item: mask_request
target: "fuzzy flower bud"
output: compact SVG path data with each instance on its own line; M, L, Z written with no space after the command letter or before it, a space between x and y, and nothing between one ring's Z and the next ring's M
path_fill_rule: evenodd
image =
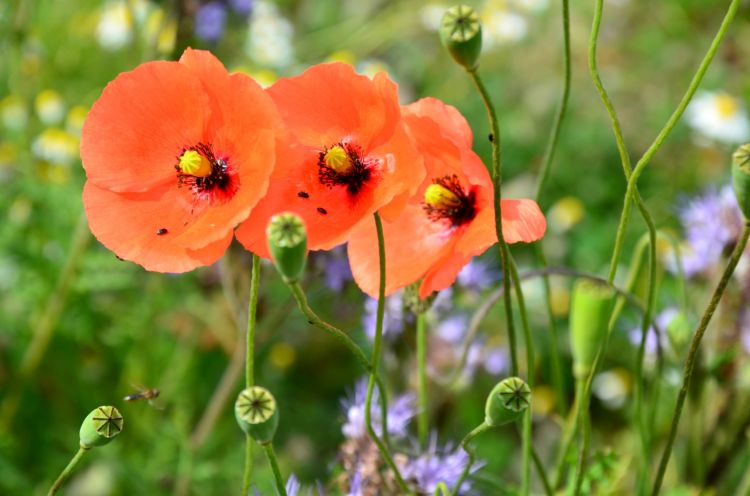
M266 231L269 248L277 269L287 282L295 282L303 271L305 266L307 251L307 238L305 226L301 218L296 214L289 212L284 212L271 217Z
M253 386L243 390L236 400L234 409L237 422L242 430L260 444L268 444L272 441L279 423L279 414L275 398L267 389L259 386Z
M589 374L600 345L606 333L614 301L615 292L610 286L587 280L579 280L573 288L570 315L570 326L571 348L573 359L573 373L576 378L584 378Z
M447 10L442 19L439 31L442 43L457 63L471 72L477 68L482 45L482 32L479 17L475 10L471 7L466 5L458 5Z
M123 418L119 411L114 407L110 406L101 406L93 410L84 420L79 431L80 446L85 449L102 446L108 443L122 431L123 425Z
M503 380L494 387L487 399L485 410L486 415L485 419L485 423L490 426L500 426L508 423L520 418L522 414L531 404L531 390L527 383L518 377L511 377Z
M733 154L732 175L734 191L736 196L739 207L743 214L746 220L750 220L750 142L739 147Z

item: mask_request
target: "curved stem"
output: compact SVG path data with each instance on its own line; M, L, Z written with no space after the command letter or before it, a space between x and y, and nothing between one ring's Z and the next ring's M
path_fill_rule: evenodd
M501 139L499 131L499 122L489 94L476 70L467 71L480 94L487 112L492 134L492 164L493 198L495 214L495 229L498 240L503 278L503 294L509 345L511 357L511 375L518 375L518 363L510 289L508 251L502 229L502 216L501 193L502 180L501 157Z
M375 432L372 423L372 399L381 356L384 313L385 308L386 262L385 247L382 224L379 215L375 212L374 217L378 240L379 264L379 293L376 320L376 330L374 340L372 357L365 404L365 423L370 436L377 446L381 455L393 472L398 485L407 494L408 488L386 447ZM380 389L379 397L384 397L386 393L384 389Z
M278 463L272 443L267 443L262 445L268 461L273 473L277 491L281 496L287 496L286 487L279 468Z
M475 437L491 428L489 425L484 422L478 426L466 435L461 442L461 445L464 450L469 455L469 459L459 479L451 492L452 496L456 496L458 493L462 484L468 476L476 457L474 450L471 448L469 444Z
M579 451L579 456L576 468L576 476L574 488L574 495L577 496L581 493L582 484L585 473L585 465L588 449L590 442L590 420L588 416L590 393L588 385L585 381L579 380L579 388L581 391L581 399L579 413L578 428L582 434L582 439Z
M88 448L80 447L78 451L70 461L61 473L48 492L48 496L51 496L57 493L57 492L64 484L70 476L83 456L88 450Z
M254 384L254 357L256 318L260 276L260 257L253 253L252 259L250 293L248 307L248 317L246 335L245 370L245 387L248 388ZM246 435L246 443L243 482L243 490L242 494L248 494L251 486L253 467L253 440L250 435Z
M426 353L426 320L424 311L417 314L416 331L417 388L417 412L418 438L420 447L425 448L427 441L429 421L427 394Z
M545 492L546 496L554 496L554 492L546 475L544 467L536 451L532 445L531 453L533 462L536 468L537 473L543 485Z
M671 454L681 416L699 349L702 339L727 285L746 247L750 233L750 220L746 220L741 236L734 249L728 263L694 334L686 360L681 387L679 391L667 443L660 461L652 492L654 496L659 493L663 479Z

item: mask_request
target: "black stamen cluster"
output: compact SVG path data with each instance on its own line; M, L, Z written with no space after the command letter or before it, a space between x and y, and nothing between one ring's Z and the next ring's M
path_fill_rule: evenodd
M233 189L232 176L229 172L229 167L226 161L215 156L210 145L200 143L193 147L183 149L178 158L178 164L174 165L177 172L179 186L186 185L192 188L197 194L210 193L216 189L220 190L225 193L229 193ZM211 173L207 176L199 177L184 173L179 166L179 158L188 150L196 151L205 157L209 162L211 166Z
M474 219L476 215L476 195L474 191L465 192L461 185L460 181L456 175L447 175L440 178L433 180L433 184L439 184L453 193L459 199L459 203L456 207L433 206L423 201L422 205L429 219L433 221L440 221L446 219L450 221L452 227L457 227L467 223Z
M320 183L328 187L329 189L335 186L345 186L350 195L356 195L368 180L370 180L374 172L374 167L377 162L375 159L369 159L365 157L360 147L349 143L339 143L333 146L338 146L342 147L346 154L352 165L351 170L345 174L339 173L326 165L325 160L325 156L330 147L319 153L318 168L318 175Z

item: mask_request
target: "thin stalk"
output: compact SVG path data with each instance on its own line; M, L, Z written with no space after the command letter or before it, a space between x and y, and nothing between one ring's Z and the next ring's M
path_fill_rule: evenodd
M19 367L17 377L11 384L0 406L0 432L9 431L20 404L21 395L28 382L32 378L43 358L54 334L63 311L66 300L80 260L91 238L85 214L81 213L72 235L68 253L60 273L55 287L46 302L42 313L33 328L31 340L24 354Z
M423 448L426 446L428 433L429 421L429 416L427 396L426 352L426 320L424 311L417 314L416 331L416 349L417 371L417 413L418 435L419 444Z
M534 464L538 475L543 485L545 492L546 496L554 496L554 492L545 472L544 467L538 454L532 445L531 455Z
M742 233L734 249L727 265L696 330L691 342L685 365L681 387L679 391L667 443L661 458L653 488L652 495L655 496L659 493L663 479L670 457L685 400L702 339L727 285L746 247L750 233L750 221L746 220Z
M590 442L590 432L589 406L590 392L586 383L579 379L578 383L578 387L581 391L581 401L579 411L579 423L578 428L582 434L581 444L579 450L579 455L576 467L576 475L574 489L574 495L577 496L580 494L585 473L585 469L587 453Z
M380 453L392 471L397 482L402 491L409 493L408 488L383 441L375 433L372 423L372 399L378 371L382 348L382 339L385 305L386 263L385 247L382 224L377 211L374 215L378 239L379 265L379 290L376 323L376 330L374 340L372 357L365 406L365 422L369 435L378 448ZM379 396L384 397L386 393L384 389L380 389Z
M260 257L253 253L252 258L251 279L249 300L248 307L248 316L246 336L245 371L245 387L248 388L254 385L254 360L255 336L257 309L260 275ZM249 493L252 479L253 465L253 440L250 434L246 435L245 457L243 481L243 490L242 494L245 495Z
M88 448L80 447L78 451L70 461L53 484L48 493L48 496L51 496L57 493L58 491L64 484L70 476L83 456L88 450Z
M518 366L517 349L512 309L510 288L508 252L502 229L502 217L501 194L502 179L501 158L501 140L499 130L499 122L489 94L476 70L467 71L472 81L480 94L487 113L492 135L492 163L493 197L495 216L495 229L498 240L503 278L503 294L509 345L511 357L511 375L518 376Z
M527 377L526 382L533 391L534 381L534 372L535 360L534 347L524 298L518 274L516 265L510 253L508 253L509 266L511 271L511 276L515 291L521 318L524 339L525 343L527 367ZM532 442L532 427L531 408L530 406L523 420L522 435L522 475L521 494L528 495L529 491Z
M469 459L459 479L453 489L451 493L452 496L457 496L461 486L469 474L471 468L476 458L476 454L469 444L475 437L491 428L489 425L484 422L468 433L461 442L461 445L465 452L469 455Z
M268 461L273 473L277 491L279 495L287 496L286 488L284 480L281 475L276 455L272 443L267 443L262 445Z
M304 292L298 282L289 282L288 285L296 300L299 308L307 318L309 323L318 328L327 332L348 348L367 373L370 374L372 370L371 364L364 352L350 336L342 330L325 321L310 307ZM385 389L380 377L376 376L377 387L380 392L378 396L381 410L382 434L386 445L390 444L387 425L387 400L385 396Z

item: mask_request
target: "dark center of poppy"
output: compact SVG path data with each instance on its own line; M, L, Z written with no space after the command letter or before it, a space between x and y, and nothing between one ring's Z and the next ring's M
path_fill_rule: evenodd
M360 147L350 143L341 142L320 152L318 162L318 175L320 183L330 188L337 186L344 186L350 195L356 195L369 180L374 176L377 159L365 157Z
M433 221L449 220L452 227L457 227L472 221L476 215L476 196L474 191L465 192L456 175L446 176L433 180L433 183L426 188L422 205L429 219Z
M190 188L198 199L202 200L222 202L231 199L239 188L239 179L236 171L231 167L226 157L217 157L214 153L211 146L204 143L200 143L193 147L183 149L182 153L178 157L178 162L175 166L178 180L178 187L186 186Z

